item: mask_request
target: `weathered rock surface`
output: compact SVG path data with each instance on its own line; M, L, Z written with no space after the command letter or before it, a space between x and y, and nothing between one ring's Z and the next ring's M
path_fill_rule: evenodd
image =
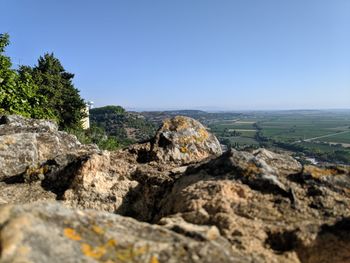
M161 224L165 217L176 214L177 218L181 217L188 223L202 225L215 225L223 236L232 243L234 250L246 255L250 255L260 262L350 262L349 242L350 226L350 190L349 186L350 178L349 168L320 168L308 166L303 168L298 162L289 156L274 153L261 149L251 153L232 150L218 158L197 166L192 167L175 182L171 191L162 201L161 210L158 216ZM327 250L328 242L332 242L331 251ZM330 232L324 233L325 229ZM317 249L323 252L318 253Z
M4 202L25 202L48 198L48 200L57 196L50 193L46 193L49 189L59 195L60 188L64 188L70 173L70 168L79 160L85 158L90 154L100 152L97 147L90 145L82 145L75 137L64 132L58 131L56 124L48 121L42 120L27 119L19 116L1 116L0 121L0 197ZM28 184L16 185L25 182L33 184ZM60 180L56 179L60 176ZM57 184L50 183L57 182Z
M57 126L53 123L48 121L28 119L18 116L2 116L0 120L0 179L5 179L28 172L28 177L37 172L45 172L45 165L48 166L55 162L59 165L64 166L68 165L75 158L85 155L99 150L91 145L82 145L75 137L64 132L58 131Z
M107 213L90 210L70 210L57 203L37 203L17 206L7 205L0 207L0 233L1 263L14 262L56 263L67 262L140 262L152 263L163 262L250 262L249 257L243 257L233 253L230 249L230 245L224 238L216 238L209 241L199 241L177 234L162 227L139 222L133 219Z
M175 175L183 172L186 168L186 164L203 160L221 153L220 145L215 136L209 134L199 122L187 117L177 117L173 119L166 120L153 139L149 142L132 146L128 149L112 153L95 154L88 157L75 172L69 188L63 196L64 202L74 207L100 209L107 211L131 216L144 221L152 221L158 208L158 201L172 183Z
M140 159L144 161L155 161L160 163L181 165L198 162L210 157L219 155L222 153L220 144L216 137L208 132L202 124L192 118L181 116L177 116L170 119L166 119L163 124L157 132L154 139L148 144L141 146L141 154Z
M74 136L58 131L55 125L46 121L25 119L17 116L0 117L0 204L13 203L0 208L0 262L223 262L279 262L283 263L350 262L350 167L330 166L326 167L304 166L287 154L274 153L265 149L248 152L231 150L221 155L220 146L215 137L207 132L201 124L189 118L179 117L166 121L151 141L114 152L100 151L95 147L81 145ZM21 204L54 199L61 201L57 203ZM156 224L152 225L138 222L134 219ZM77 209L95 209L87 211Z

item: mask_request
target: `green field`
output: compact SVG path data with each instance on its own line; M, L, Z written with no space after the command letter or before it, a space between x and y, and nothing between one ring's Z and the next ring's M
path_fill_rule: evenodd
M325 142L332 142L339 143L350 144L350 129L349 132L345 133L337 134L338 135L322 138L321 140Z
M246 113L233 120L220 122L219 118L215 123L209 125L210 130L218 137L221 143L238 148L253 147L263 146L293 151L297 154L305 155L318 158L323 161L336 162L350 164L350 111L282 111L278 112L262 112Z
M232 145L234 145L236 143L240 146L257 146L260 144L255 139L247 137L243 137L239 136L237 137L229 137L229 141L230 140Z

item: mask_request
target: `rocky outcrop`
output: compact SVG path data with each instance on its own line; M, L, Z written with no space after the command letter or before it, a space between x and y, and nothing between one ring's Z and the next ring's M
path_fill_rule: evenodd
M231 150L220 155L220 146L215 137L207 132L201 124L189 118L179 117L166 121L151 141L113 152L101 151L94 146L82 146L75 137L59 131L51 122L26 119L14 115L0 118L0 204L8 204L0 207L0 262L223 262L285 262L290 263L349 262L350 228L350 167L330 166L326 167L304 166L287 154L260 149L250 152ZM32 204L28 204L39 200L52 200ZM181 150L183 146L189 151Z
M97 209L125 215L131 215L143 221L151 221L155 214L157 201L167 190L166 185L171 185L174 176L186 168L178 166L177 162L182 165L204 159L221 153L220 146L216 138L207 132L201 124L194 120L184 117L179 117L166 121L151 141L116 152L101 152L96 147L83 145L73 136L57 130L57 126L50 121L28 119L17 116L2 116L0 128L0 140L3 146L0 150L0 190L0 202L21 203L47 199L61 200L68 206L85 209ZM192 152L178 153L181 147L188 147ZM163 146L161 142L165 137L169 139L168 144ZM155 157L145 160L141 160L145 155Z
M158 201L165 193L174 180L175 176L186 169L186 165L219 155L221 151L220 145L214 135L208 133L200 123L190 118L180 116L173 119L165 120L153 139L149 142L132 146L124 150L112 153L105 152L91 155L82 162L72 175L73 179L62 197L64 203L73 207L96 209L132 216L143 221L152 221L158 209ZM187 153L180 149L190 149Z
M28 119L18 116L3 116L0 120L0 179L6 179L18 175L22 173L26 173L29 180L32 175L36 176L45 172L39 170L46 170L45 165L50 166L49 162L55 162L61 166L66 166L74 159L98 150L97 147L82 145L75 137L64 132L58 131L57 127L54 123L44 120L38 120Z
M203 125L197 121L191 118L182 116L177 116L173 118L165 120L153 139L147 144L131 147L139 152L139 157L142 162L155 161L159 163L182 165L198 162L210 157L219 155L222 153L220 144L215 136L209 133Z
M234 250L245 255L250 255L258 262L346 262L350 255L347 251L350 245L349 239L344 237L349 234L350 202L350 192L348 186L350 179L350 168L322 168L309 166L303 167L295 160L287 155L270 152L265 149L261 149L251 153L232 150L218 158L203 164L192 167L174 183L172 190L162 201L161 210L158 216L160 224L168 217L182 218L187 223L205 226L216 226L224 237L231 242ZM342 235L331 234L324 234L324 229L333 229L340 224L343 228ZM333 251L318 254L316 249L327 250L326 236L328 241L332 240L339 245L332 246ZM340 256L334 257L338 252Z
M204 242L183 236L159 226L138 222L133 219L111 214L89 210L82 211L68 209L57 203L40 203L36 204L13 206L9 205L0 207L0 231L1 263L16 262L55 263L68 262L145 262L149 263L168 262L239 262L250 262L249 257L243 257L235 254L230 249L230 245L223 237Z
M70 175L74 165L91 154L100 152L96 146L90 145L82 145L75 136L59 131L55 123L44 120L27 119L19 116L1 116L0 121L0 198L3 203L10 202L25 202L43 199L55 199L69 185Z

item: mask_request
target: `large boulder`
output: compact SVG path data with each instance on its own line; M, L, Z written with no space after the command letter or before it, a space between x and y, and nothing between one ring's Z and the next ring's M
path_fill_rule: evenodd
M147 144L141 145L142 150L140 156L144 162L151 161L155 161L159 163L181 165L199 162L207 158L220 155L222 152L220 144L216 137L213 134L209 133L203 125L197 121L191 118L182 116L176 116L176 117L164 120L162 125L157 132L154 138Z
M39 120L29 119L18 116L2 116L0 119L0 180L24 173L29 169L33 170L42 167L49 161L56 162L60 165L66 165L74 158L91 152L98 151L97 147L91 145L87 146L80 143L75 136L59 131L55 123L45 120Z
M58 193L65 184L69 184L70 169L80 160L91 154L100 152L96 146L90 145L83 145L78 141L76 137L65 132L58 131L56 123L45 120L37 120L16 116L0 116L0 201L4 203L9 202L24 202L33 201L41 199L55 199ZM55 181L59 183L55 185L50 183Z

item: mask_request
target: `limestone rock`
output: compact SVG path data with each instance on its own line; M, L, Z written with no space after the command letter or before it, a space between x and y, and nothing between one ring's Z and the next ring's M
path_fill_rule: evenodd
M179 177L175 182L170 193L162 200L160 211L157 217L160 223L167 225L167 220L175 215L182 218L186 223L204 226L209 225L215 225L223 236L231 242L234 250L246 255L250 255L258 262L345 262L349 255L348 249L350 245L349 239L344 237L350 234L349 224L340 222L349 222L350 212L350 192L348 186L350 182L349 168L339 168L303 167L296 161L288 155L273 153L263 149L251 153L232 150L217 158L188 168L183 176ZM337 243L331 248L339 252L330 251L318 254L317 249L323 251L327 250L327 242ZM324 229L339 229L334 232L324 234ZM337 237L336 231L343 233ZM340 231L338 225L343 226ZM340 256L334 257L338 252Z
M79 159L83 158L88 155L99 152L98 147L91 145L82 145L75 137L64 132L58 131L56 124L45 120L37 120L29 119L18 116L1 116L0 122L0 197L7 202L22 202L38 200L50 196L44 193L51 187L48 183L55 181L60 185L65 184L69 175L66 170L70 168ZM30 183L37 181L42 183L24 186L25 182ZM17 187L16 183L22 183L21 187ZM66 177L63 176L57 180L63 173ZM53 197L57 195L50 195Z
M174 216L166 217L162 218L159 222L159 224L173 231L195 239L203 241L204 240L215 240L221 238L220 233L216 226L213 226L199 225L186 222L181 216L173 215Z
M57 124L51 121L45 120L27 118L17 115L4 115L0 117L0 135L5 135L19 133L29 133L36 132L34 133L43 132L57 132L58 130Z
M164 120L163 124L157 132L154 139L149 144L145 146L143 152L145 161L154 161L168 164L173 163L177 165L181 165L198 162L210 157L219 155L222 153L220 144L215 136L208 132L202 124L192 118L181 116L176 116L176 117Z
M147 262L153 263L198 262L251 262L248 257L233 253L228 242L224 240L199 241L177 234L162 227L138 222L133 219L107 213L90 210L81 211L68 209L57 203L38 203L29 205L7 205L0 207L0 263L20 262L51 263L72 262Z
M97 151L97 147L82 145L75 137L64 132L58 131L56 124L45 120L37 120L29 119L17 116L2 116L0 123L0 179L7 178L26 172L27 168L40 166L51 160L55 160L65 165L68 163L72 156L79 156L93 151Z
M63 195L63 199L65 203L73 207L94 209L115 212L123 213L121 206L126 206L127 200L127 196L140 184L136 181L131 179L130 175L136 170L136 166L124 160L117 157L115 153L104 152L103 154L94 154L90 156L79 165L72 173L73 180Z

